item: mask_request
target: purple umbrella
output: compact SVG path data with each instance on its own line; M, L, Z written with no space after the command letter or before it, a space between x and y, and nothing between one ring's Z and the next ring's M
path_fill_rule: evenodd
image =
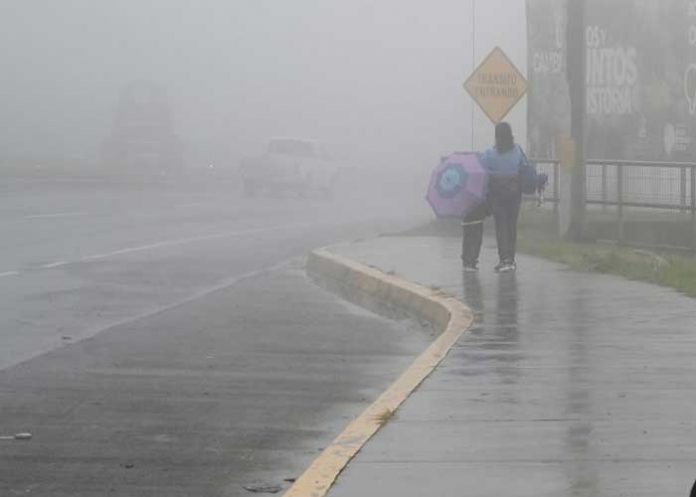
M488 173L475 154L467 153L455 153L442 160L433 173L426 197L436 215L440 217L452 217L463 218L484 201L488 190Z

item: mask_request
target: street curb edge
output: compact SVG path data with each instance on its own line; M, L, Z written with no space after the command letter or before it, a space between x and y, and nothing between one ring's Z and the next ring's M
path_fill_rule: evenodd
M435 369L462 335L473 324L473 314L462 302L441 292L430 289L330 252L326 249L318 249L309 254L306 267L308 275L339 291L358 304L374 303L398 308L413 316L431 323L440 334L428 348L418 356L404 373L351 423L322 452L284 495L286 497L322 497L326 495L342 471L401 405Z

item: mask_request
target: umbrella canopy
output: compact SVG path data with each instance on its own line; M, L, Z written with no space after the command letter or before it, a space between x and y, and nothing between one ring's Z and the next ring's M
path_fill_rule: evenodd
M452 217L463 218L486 199L488 188L488 180L489 176L487 171L480 162L477 155L469 153L456 153L447 157L437 166L432 175L426 198L435 213L439 217Z

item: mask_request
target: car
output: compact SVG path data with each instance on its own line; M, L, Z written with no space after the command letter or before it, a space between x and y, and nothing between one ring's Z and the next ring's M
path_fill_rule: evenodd
M303 197L317 195L327 198L332 196L339 170L330 158L316 141L304 139L286 138L276 138L269 140L266 152L260 156L243 159L241 167L241 171L244 193L248 196L253 196L262 191L275 195L287 192L291 192Z

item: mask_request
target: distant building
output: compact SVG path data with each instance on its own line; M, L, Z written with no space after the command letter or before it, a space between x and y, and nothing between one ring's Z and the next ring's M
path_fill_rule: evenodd
M121 93L115 113L111 135L104 145L104 162L111 169L127 172L156 173L161 174L180 170L182 166L183 147L181 141L175 132L170 108L164 89L152 83L138 82L127 86Z

